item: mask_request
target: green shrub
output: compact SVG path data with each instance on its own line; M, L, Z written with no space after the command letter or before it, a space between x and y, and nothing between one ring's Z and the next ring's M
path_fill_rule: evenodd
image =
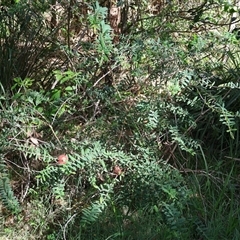
M164 6L145 1L140 5L135 1L131 5L119 3L123 13L122 32L118 43L113 42L114 37L108 19L107 3L82 4L77 2L74 7L62 2L57 6L63 11L54 13L52 4L39 2L28 4L23 0L1 10L0 39L1 68L0 126L1 164L0 194L3 204L13 213L19 213L22 208L31 212L28 223L32 223L32 228L42 236L59 239L212 239L222 237L234 240L239 234L238 174L239 140L239 85L238 81L239 65L238 44L234 35L226 31L229 22L223 23L236 8L226 3L208 2L173 3ZM87 11L76 20L81 27L80 33L75 35L71 25L80 5ZM45 13L59 14L58 22L49 27L44 18ZM58 159L64 153L68 158L68 162L62 162ZM212 31L216 27L220 37ZM39 212L39 221L33 220ZM44 215L50 215L44 222ZM30 210L25 206L30 203Z

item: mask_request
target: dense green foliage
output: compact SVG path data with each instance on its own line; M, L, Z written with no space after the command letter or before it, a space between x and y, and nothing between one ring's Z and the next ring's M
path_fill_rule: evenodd
M238 28L231 20L239 10L238 3L233 4L228 1L171 1L165 3L158 1L35 1L20 0L10 2L1 0L0 47L0 181L1 216L0 239L97 239L197 239L240 239L239 162L240 158L239 137L240 100L239 68L240 60L238 35L233 30Z

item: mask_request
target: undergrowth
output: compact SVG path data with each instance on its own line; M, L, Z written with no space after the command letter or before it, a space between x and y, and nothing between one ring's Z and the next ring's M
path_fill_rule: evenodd
M202 4L185 2L161 5L144 1L141 5L133 1L132 6L127 3L99 2L64 2L52 1L31 3L23 0L10 4L1 2L0 47L1 65L0 70L1 87L0 106L0 182L1 216L0 239L140 239L239 239L239 133L239 50L237 37L227 29L228 17L237 11L234 5L220 1L206 1ZM120 23L114 14L120 9L123 13Z

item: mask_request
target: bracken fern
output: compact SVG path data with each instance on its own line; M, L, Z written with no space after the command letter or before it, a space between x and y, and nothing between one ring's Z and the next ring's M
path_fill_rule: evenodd
M1 154L0 165L0 197L3 204L6 209L12 213L15 214L19 213L21 210L19 203L13 192L9 177L7 173L7 170L5 165L3 161L3 157Z

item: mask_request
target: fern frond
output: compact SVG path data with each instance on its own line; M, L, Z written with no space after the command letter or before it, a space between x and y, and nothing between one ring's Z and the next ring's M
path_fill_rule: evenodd
M20 212L21 211L19 203L17 199L14 195L10 182L6 169L5 165L2 162L0 165L1 174L0 175L0 197L3 204L8 210L14 214L16 214Z
M197 149L199 146L198 142L192 139L181 134L177 128L178 127L171 127L169 131L170 131L172 139L179 145L180 149L191 154L191 155L195 155L196 153L194 149Z
M235 115L230 112L225 108L221 107L220 110L221 111L220 114L220 120L222 123L222 124L226 125L228 129L227 132L229 132L230 135L233 140L234 138L234 134L233 132L237 130L235 121Z
M93 223L98 220L98 219L108 205L109 201L111 198L111 193L113 193L114 183L110 184L104 184L99 187L98 186L99 192L99 200L98 200L94 202L88 207L82 210L82 216L81 223L84 225Z
M81 222L83 225L87 225L92 223L96 221L102 212L103 210L102 205L98 203L93 203L90 207L83 209L82 214L83 214Z

